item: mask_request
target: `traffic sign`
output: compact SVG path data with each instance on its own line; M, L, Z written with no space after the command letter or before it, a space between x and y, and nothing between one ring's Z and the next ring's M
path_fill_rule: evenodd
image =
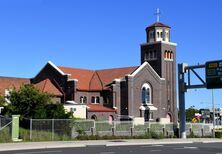
M219 61L212 61L206 62L206 66L205 64L206 70L205 68L206 72L206 85L207 89L209 89L222 88L222 60L217 60Z

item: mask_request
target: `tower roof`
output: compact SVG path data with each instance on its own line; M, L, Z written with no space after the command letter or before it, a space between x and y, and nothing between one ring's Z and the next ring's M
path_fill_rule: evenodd
M153 24L148 26L146 29L148 29L156 27L162 27L171 28L171 27L160 22L157 22L153 23Z

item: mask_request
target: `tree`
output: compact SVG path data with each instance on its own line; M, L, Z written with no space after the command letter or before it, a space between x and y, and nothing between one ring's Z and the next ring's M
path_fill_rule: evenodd
M66 114L64 109L62 105L60 104L52 104L51 97L51 95L47 93L41 92L32 85L28 84L29 85L22 85L19 90L14 89L10 92L9 96L8 100L9 99L11 103L7 106L6 105L5 114L9 115L16 114L20 114L22 118L26 117L27 118L33 118L37 119L46 118L67 118L71 115L70 114Z
M187 109L186 110L186 120L187 122L191 122L194 117L195 117L195 113L198 113L200 111L197 109L195 109L195 106L192 106Z
M0 107L2 107L6 106L6 103L8 102L6 102L4 97L2 96L0 96Z

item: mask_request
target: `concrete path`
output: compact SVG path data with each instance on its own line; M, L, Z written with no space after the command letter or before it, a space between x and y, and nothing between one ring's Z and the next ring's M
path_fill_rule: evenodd
M214 143L221 142L222 144L222 139L202 138L194 138L192 139L158 139L160 140L152 139L144 139L118 140L99 140L79 141L67 141L47 142L26 142L8 143L4 143L0 144L0 151L22 150L39 149L61 148L67 148L93 146L105 146L109 147L114 146L120 146L139 145L145 145L164 144L177 144L196 143Z

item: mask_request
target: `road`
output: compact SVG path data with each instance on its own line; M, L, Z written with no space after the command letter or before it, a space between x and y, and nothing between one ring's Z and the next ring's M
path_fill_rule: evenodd
M195 143L191 144L175 144L155 145L149 145L129 146L113 146L109 147L105 146L90 146L79 148L62 148L48 149L28 150L14 151L10 151L0 152L0 154L150 154L181 154L222 154L222 144L220 143Z

